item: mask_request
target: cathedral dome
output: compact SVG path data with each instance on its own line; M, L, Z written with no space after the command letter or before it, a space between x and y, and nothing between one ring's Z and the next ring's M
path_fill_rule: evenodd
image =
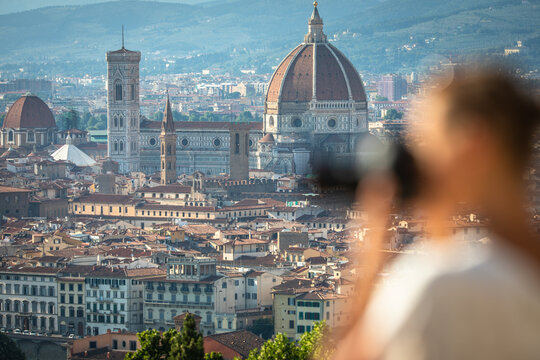
M309 102L313 100L322 101L367 101L361 78L351 62L334 46L330 44L322 30L323 24L318 12L317 3L315 3L314 11L309 21L309 30L302 43L290 52L280 64L273 75L268 88L266 99L267 103L296 102Z
M48 106L39 97L32 95L23 96L13 103L6 116L3 124L3 128L21 129L30 128L55 128L56 124L52 113Z

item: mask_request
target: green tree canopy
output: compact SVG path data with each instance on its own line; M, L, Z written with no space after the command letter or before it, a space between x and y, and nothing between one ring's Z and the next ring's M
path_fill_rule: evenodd
M266 340L270 339L272 336L274 332L274 325L272 319L267 319L261 318L263 319L258 319L253 321L252 325L247 327L246 330L247 330L261 337Z
M62 113L57 121L57 126L62 130L78 129L80 124L80 118L79 114L76 110L72 109Z
M187 314L184 320L183 327L181 333L172 328L162 334L154 329L144 331L138 334L139 341L141 345L140 349L132 353L127 354L125 360L209 360L222 360L221 354L216 353L204 354L203 338L202 334L196 329L196 324L193 315Z
M273 340L269 340L259 349L255 349L251 351L248 360L308 360L312 359L317 360L330 360L336 346L329 336L329 330L325 321L314 323L313 329L309 332L303 334L298 344L290 340L283 334L278 334Z
M17 345L8 336L3 333L0 333L0 360L24 360L26 359L25 355Z
M393 120L402 119L403 115L403 113L398 111L395 109L389 109L386 113L384 119L389 120Z

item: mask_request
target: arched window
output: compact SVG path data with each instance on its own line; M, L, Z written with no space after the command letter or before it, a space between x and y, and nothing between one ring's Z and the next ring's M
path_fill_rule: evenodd
M27 141L30 142L34 142L35 140L35 136L33 131L29 131L27 134Z
M274 127L274 125L275 125L273 116L270 116L269 119L269 127Z
M165 169L165 163L163 160L162 165L162 169Z
M14 135L13 131L10 130L8 133L8 141L10 141L10 142L14 140Z
M164 155L165 153L165 146L163 143L161 146L161 154Z
M124 145L123 141L120 141L119 145L120 151L121 152L125 151L124 150Z
M120 128L123 128L124 126L124 120L123 116L120 116L119 120Z
M117 152L118 150L118 143L116 140L114 143L114 151Z
M171 162L168 162L168 165L167 167L170 171L171 167Z
M113 120L114 126L114 127L118 127L118 120L117 116L114 116Z
M122 99L122 84L118 83L116 83L115 88L115 100L117 101L121 101Z
M240 153L240 136L237 132L235 135L235 153L238 154Z
M167 155L171 155L172 149L170 144L168 144L167 149Z
M245 134L245 155L249 155L249 134Z

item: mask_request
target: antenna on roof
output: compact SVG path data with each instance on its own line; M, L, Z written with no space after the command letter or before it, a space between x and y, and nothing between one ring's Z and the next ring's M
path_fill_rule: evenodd
M124 26L122 23L122 49L124 49Z

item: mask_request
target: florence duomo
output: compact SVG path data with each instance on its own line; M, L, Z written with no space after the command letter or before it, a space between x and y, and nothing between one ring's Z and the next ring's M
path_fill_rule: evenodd
M412 0L225 0L36 0L0 1L0 349L0 360L255 360L536 359L540 357L540 10L539 1L481 0L416 1Z
M248 168L271 171L280 174L294 174L305 175L311 172L311 158L314 150L323 149L343 157L352 156L360 139L368 134L368 115L366 94L359 74L350 61L334 46L330 44L323 30L323 21L315 1L312 14L308 21L308 31L302 43L296 47L281 61L271 78L265 98L263 121L242 124L248 135ZM168 97L165 107L164 123L171 121L170 133L164 136L162 124L145 119L134 124L133 120L139 116L138 102L140 52L122 49L108 52L108 154L111 159L118 162L121 174L139 170L149 174L160 171L163 183L171 183L171 173L188 174L198 171L211 176L230 172L230 147L235 145L231 138L233 123L173 121ZM176 170L164 169L157 160L164 141L169 145L174 138L175 149L166 155L176 159L165 166L176 165Z

